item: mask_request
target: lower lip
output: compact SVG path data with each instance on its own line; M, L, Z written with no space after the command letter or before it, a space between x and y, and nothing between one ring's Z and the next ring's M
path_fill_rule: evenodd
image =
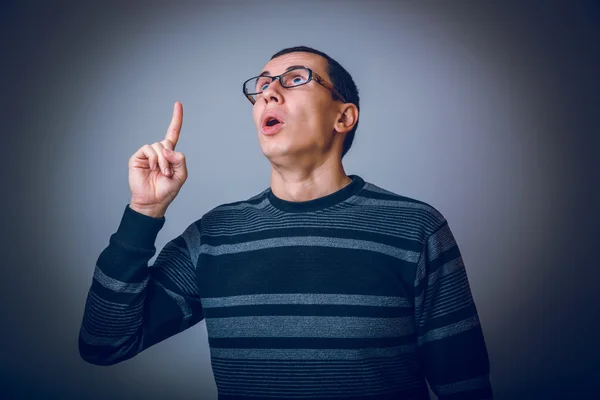
M261 130L264 135L274 135L278 133L283 127L283 123L280 123L273 126L263 126Z

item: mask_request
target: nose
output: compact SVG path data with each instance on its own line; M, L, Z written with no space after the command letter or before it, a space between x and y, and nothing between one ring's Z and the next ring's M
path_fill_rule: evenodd
M283 100L282 90L283 88L280 83L279 79L274 79L269 85L266 90L263 91L262 96L266 103L273 101L279 103L281 103Z

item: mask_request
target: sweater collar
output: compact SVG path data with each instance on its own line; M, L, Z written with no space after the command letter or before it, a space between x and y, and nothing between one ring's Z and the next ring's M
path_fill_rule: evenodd
M344 187L335 192L325 196L308 201L296 202L284 200L278 197L272 192L271 188L268 189L268 197L271 204L278 209L287 212L304 212L315 211L330 207L346 200L359 192L364 187L365 183L361 177L356 175L348 175L353 180Z

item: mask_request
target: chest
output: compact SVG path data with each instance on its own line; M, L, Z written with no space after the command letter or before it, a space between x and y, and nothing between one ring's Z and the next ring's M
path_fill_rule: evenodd
M380 296L400 296L408 299L412 298L415 267L415 263L376 250L374 245L369 249L339 241L332 244L327 238L310 240L257 243L246 243L238 245L222 245L217 249L211 249L200 254L197 267L197 281L202 297L220 297L262 293L350 293Z

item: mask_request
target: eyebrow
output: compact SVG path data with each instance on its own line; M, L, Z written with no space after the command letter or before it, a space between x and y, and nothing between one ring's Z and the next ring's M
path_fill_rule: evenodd
M303 65L293 65L288 67L287 67L285 71L286 72L293 69L300 68L309 68ZM269 76L271 75L269 71L262 71L259 76Z

